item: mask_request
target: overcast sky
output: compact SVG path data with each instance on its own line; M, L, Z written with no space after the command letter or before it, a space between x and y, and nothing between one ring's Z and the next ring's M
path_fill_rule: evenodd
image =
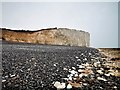
M92 47L108 47L113 48L118 47L118 3L116 2L75 2L50 2L25 2L5 2L3 3L2 4L2 27L20 29L32 30L36 30L44 28L54 28L52 27L65 28L76 29L85 31L89 32L91 36L90 38L90 42Z

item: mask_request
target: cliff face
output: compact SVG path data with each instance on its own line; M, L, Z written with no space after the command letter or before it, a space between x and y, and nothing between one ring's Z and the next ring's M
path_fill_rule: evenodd
M46 44L59 45L63 45L78 46L89 46L90 38L90 34L87 32L75 30L74 29L60 28L56 29L58 28L52 28L48 29L44 29L37 31L18 31L6 29L2 29L2 39L6 40L7 41L23 42L32 43Z

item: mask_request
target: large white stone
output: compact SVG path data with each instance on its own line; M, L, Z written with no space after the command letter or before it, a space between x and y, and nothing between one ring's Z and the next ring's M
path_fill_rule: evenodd
M67 89L71 89L72 87L71 83L70 85L69 83L67 86Z

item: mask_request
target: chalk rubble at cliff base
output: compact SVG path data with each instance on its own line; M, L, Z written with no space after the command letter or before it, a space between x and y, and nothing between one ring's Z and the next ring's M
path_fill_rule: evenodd
M2 77L2 90L60 90L58 89L67 90L78 90L82 89L87 90L91 89L92 90L119 90L120 88L120 76L115 75L114 71L118 72L119 74L120 67L114 67L107 65L106 67L105 63L109 60L107 60L108 58L101 54L97 49L84 47L77 47L59 46L39 45L30 45L26 44L22 45L18 44L5 44L3 45L2 54L2 67L3 65L2 72L3 72Z

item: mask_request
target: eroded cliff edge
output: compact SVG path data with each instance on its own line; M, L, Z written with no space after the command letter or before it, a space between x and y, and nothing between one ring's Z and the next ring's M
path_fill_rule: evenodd
M0 29L2 30L2 35L0 37L5 40L8 41L20 42L33 43L43 44L58 45L63 45L78 46L87 46L87 48L90 44L90 34L87 32L79 30L64 28L52 28L44 29L33 31L28 31L16 30L12 30L4 28Z

